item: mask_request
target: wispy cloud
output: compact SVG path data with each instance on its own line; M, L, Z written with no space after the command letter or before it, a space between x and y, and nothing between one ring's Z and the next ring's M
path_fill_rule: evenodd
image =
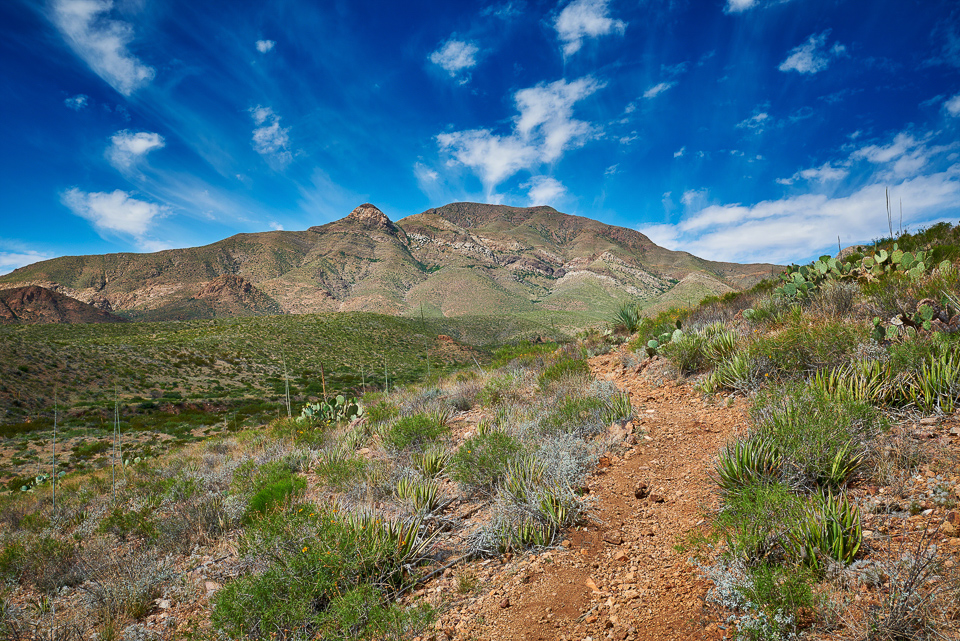
M790 55L777 67L781 71L786 72L793 71L803 74L814 74L826 69L833 60L845 55L846 47L837 41L828 49L826 45L830 30L828 29L820 33L811 35L805 43L791 50Z
M737 124L735 128L742 129L747 129L759 134L760 133L773 124L773 120L767 112L763 111L755 111L753 115Z
M685 194L686 215L676 225L648 225L639 229L658 243L673 249L682 249L703 257L718 260L784 262L804 260L831 247L828 239L840 236L845 243L863 242L876 235L883 225L884 190L889 187L892 195L904 203L904 224L916 225L956 217L960 212L960 166L950 154L957 145L928 146L931 135L919 136L909 132L899 132L888 142L863 145L850 152L846 158L827 162L820 166L799 171L790 178L777 180L782 184L793 184L801 180L807 181L808 193L748 205L711 202L704 190L694 199ZM952 158L955 162L940 170L924 174L922 170L939 160ZM845 188L843 182L855 169L859 177L855 186Z
M661 82L649 88L642 94L645 99L651 99L672 88L677 84L674 80L667 82Z
M289 164L292 159L292 154L289 149L289 128L281 128L280 123L281 118L273 112L272 108L259 105L249 110L256 126L253 131L252 140L254 149L263 156L275 162L282 168Z
M528 189L529 206L546 205L555 205L566 195L567 191L566 187L559 181L553 177L543 176L535 176L529 181L521 185L522 188Z
M960 94L958 94L945 101L943 106L946 111L950 115L954 117L960 117Z
M752 8L758 4L758 0L728 0L725 9L726 13L740 13Z
M128 193L118 189L110 193L100 192L86 193L74 187L63 193L60 201L75 214L88 220L100 231L118 232L132 235L138 239L142 239L155 219L165 213L166 208L160 205L132 198Z
M687 216L677 225L643 225L638 229L659 244L672 249L681 249L705 258L724 261L785 263L805 260L834 246L828 239L841 237L844 243L862 242L876 236L886 222L883 216L886 184L872 183L842 197L832 197L822 194L807 194L760 202L754 205L709 205ZM905 224L923 224L935 217L955 217L960 199L960 165L954 165L944 172L913 178L891 186L891 194L909 204L904 213Z
M272 40L257 40L255 44L256 48L261 54L265 54L271 51L276 46L276 42Z
M513 131L507 135L498 135L487 128L438 134L437 139L441 151L451 154L451 163L466 166L476 172L490 197L494 188L504 180L523 169L529 169L541 163L556 162L567 149L580 146L598 133L597 127L573 117L573 106L603 87L602 83L589 76L570 82L561 80L521 90L515 94L515 101L519 114L514 120Z
M682 157L684 156L686 151L686 147L684 146L677 151L673 153L673 157L676 158Z
M429 60L446 71L450 77L458 79L460 84L464 84L470 80L470 75L465 72L477 65L476 55L479 51L479 47L473 43L450 38L439 49L430 54Z
M611 18L608 14L608 0L574 0L563 9L555 20L554 26L560 39L563 43L563 52L565 56L569 56L579 51L585 37L597 37L613 33L624 34L627 24L621 20Z
M67 98L64 102L65 106L75 111L79 111L85 108L89 102L89 97L84 94L79 94Z
M108 159L113 166L122 171L130 170L134 165L151 151L163 148L165 144L164 138L157 133L147 132L133 132L126 129L118 132L111 137L111 144L106 153Z
M112 0L54 0L52 8L52 20L74 52L96 73L122 95L128 96L154 78L155 72L153 68L143 63L129 51L128 46L134 39L134 29L129 23L108 17L113 5Z
M800 180L821 183L840 180L847 177L850 173L848 168L843 167L835 167L829 162L828 162L819 167L805 169L797 172L789 178L780 178L775 181L781 184L791 185Z
M11 243L0 240L0 275L6 274L18 268L48 259L53 258L53 254L45 253L24 247L19 243Z

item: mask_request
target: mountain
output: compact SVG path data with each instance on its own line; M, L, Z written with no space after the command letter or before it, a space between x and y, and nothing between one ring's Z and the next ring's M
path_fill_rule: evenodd
M549 206L526 208L456 202L393 222L372 204L361 205L343 219L303 231L276 231L236 235L203 247L138 254L128 253L58 258L23 267L0 278L0 286L17 287L39 285L133 319L158 320L272 314L364 310L396 315L422 314L436 316L569 313L587 320L604 318L623 301L637 301L646 307L695 302L702 296L742 289L781 271L779 266L766 264L745 265L709 261L657 246L640 232L558 212Z
M72 323L111 323L124 322L125 319L60 293L38 286L22 287L0 290L0 324Z

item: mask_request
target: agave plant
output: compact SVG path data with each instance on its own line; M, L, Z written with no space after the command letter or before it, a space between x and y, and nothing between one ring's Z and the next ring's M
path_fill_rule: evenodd
M636 332L639 327L641 317L639 307L633 303L627 302L622 304L614 316L614 324L623 327L625 331L631 334Z
M452 456L450 451L443 449L432 448L422 452L416 452L411 455L411 461L413 465L425 478L434 479L440 477L443 473Z
M715 467L713 478L723 494L734 493L746 486L759 482L773 480L780 475L783 464L783 454L774 444L755 437L726 445Z
M435 480L411 477L404 477L398 481L395 490L395 494L399 499L408 503L417 514L429 514L439 508L442 503L439 486Z
M860 549L863 539L860 509L844 495L828 494L813 498L800 520L788 534L787 546L797 559L820 573L823 569L823 556L845 565L851 563Z

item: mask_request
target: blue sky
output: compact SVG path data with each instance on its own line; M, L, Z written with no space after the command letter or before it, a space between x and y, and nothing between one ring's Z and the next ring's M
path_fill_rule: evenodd
M661 245L717 260L800 262L842 244L867 241L887 232L885 189L890 191L896 224L912 229L933 221L960 219L960 10L952 0L611 0L471 2L384 2L380 0L206 0L8 0L0 4L0 109L4 144L0 150L0 272L53 256L196 246L240 232L301 229L341 218L361 202L373 202L394 220L460 199L522 206L540 204L644 232Z

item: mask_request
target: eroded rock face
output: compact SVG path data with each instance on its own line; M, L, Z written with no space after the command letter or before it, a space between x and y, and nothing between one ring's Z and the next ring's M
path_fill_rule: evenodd
M354 209L348 216L348 218L356 221L367 227L388 231L395 232L397 228L384 213L375 206L369 203L365 203Z

